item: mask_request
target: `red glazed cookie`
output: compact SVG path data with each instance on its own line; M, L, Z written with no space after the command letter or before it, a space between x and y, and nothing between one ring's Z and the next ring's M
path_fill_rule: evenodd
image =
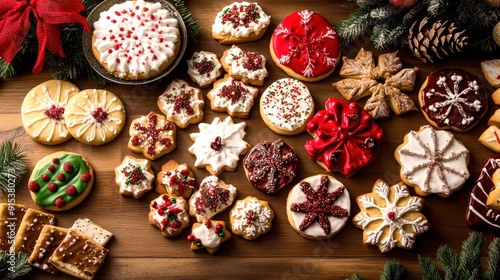
M306 142L305 147L308 156L315 160L324 168L328 171L338 171L349 177L356 173L358 170L370 164L374 161L378 149L379 143L383 136L382 128L377 125L374 120L368 112L360 107L356 102L349 102L336 98L329 98L325 105L325 110L319 110L307 124L307 131L315 138Z
M473 75L465 71L457 69L447 69L434 72L429 75L421 87L419 95L419 100L422 112L428 121L434 126L440 129L451 129L455 131L462 132L469 130L479 122L488 109L488 92L482 83Z
M270 52L273 59L277 65L289 75L297 79L310 82L318 81L327 77L333 72L339 61L341 51L340 44L340 40L335 30L325 18L320 15L309 10L301 10L293 13L286 17L278 26L273 33L270 44Z

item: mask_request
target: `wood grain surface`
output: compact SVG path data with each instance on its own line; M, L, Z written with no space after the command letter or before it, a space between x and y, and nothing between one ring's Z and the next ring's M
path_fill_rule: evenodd
M253 241L248 241L236 235L222 246L214 256L205 250L191 251L186 238L190 230L185 230L178 238L170 240L161 235L159 229L148 224L149 202L158 195L151 191L139 199L121 196L114 182L114 169L126 155L143 156L131 152L127 147L129 126L132 120L153 111L160 113L156 103L159 96L173 78L182 78L194 85L188 78L185 60L195 51L204 50L214 52L220 57L229 46L220 44L211 38L211 26L217 11L234 1L195 0L186 3L201 27L199 43L189 45L183 61L173 73L161 81L141 86L129 86L114 84L101 85L87 80L72 81L80 88L102 88L117 94L124 102L127 113L127 124L117 139L103 146L87 146L74 139L56 146L47 146L36 143L25 132L22 126L20 114L22 100L30 89L51 78L48 72L37 74L25 73L18 77L0 81L0 140L13 139L28 153L30 172L37 161L49 153L66 150L81 153L89 159L96 171L95 185L89 196L78 206L66 212L55 213L58 226L68 227L78 218L87 217L114 233L115 237L108 245L110 252L96 279L140 279L164 277L174 279L215 278L254 279L258 278L299 279L346 279L356 272L366 279L377 279L386 261L398 259L405 267L405 279L420 279L421 275L417 259L418 255L434 256L439 246L446 244L458 253L462 243L473 230L465 222L465 214L470 192L479 174L481 163L493 153L476 140L487 127L486 121L496 109L492 101L484 119L468 133L454 133L455 137L464 143L470 151L470 178L461 189L448 198L426 196L422 212L429 219L431 230L417 238L415 248L411 250L395 249L382 255L376 247L362 245L362 231L354 226L351 220L359 211L355 201L357 196L370 192L375 181L380 178L392 185L400 181L398 164L393 155L395 148L402 143L405 134L428 123L419 110L400 116L393 115L377 122L384 129L384 138L375 162L348 179L340 173L331 173L347 187L351 196L352 208L349 221L343 230L331 239L318 241L303 238L288 224L285 206L290 186L273 195L266 194L252 187L246 178L241 163L234 172L223 172L219 178L238 187L238 200L252 195L269 202L276 215L270 232ZM321 0L307 1L263 1L259 3L272 18L271 25L263 38L255 42L239 45L245 51L257 51L266 55L269 74L260 90L261 92L274 81L288 76L271 61L269 43L272 32L283 18L296 10L310 9L324 15L333 25L347 18L356 8L354 2ZM299 157L300 169L294 184L306 177L326 172L306 155L303 145L312 137L305 133L294 136L281 136L271 131L262 120L256 102L248 119L234 119L247 122L247 140L252 146L261 141L281 138L294 147ZM405 67L418 67L416 87L409 95L418 105L417 93L426 76L433 71L443 68L460 68L479 76L483 82L479 59L450 59L434 64L423 64L403 47L398 51ZM192 142L188 134L199 130L195 124L185 129L178 130L177 147L173 152L152 162L153 170L158 173L162 164L171 159L193 165L195 157L187 152ZM313 96L316 110L321 109L329 97L342 97L330 84L339 80L339 66L331 76L320 82L307 84ZM370 50L377 56L390 50L376 50L366 37L342 49L343 55L353 58L361 46ZM16 194L17 202L37 209L28 192L26 176ZM204 122L210 123L214 117L225 117L226 113L214 113L207 102L204 110L205 114ZM51 279L55 277L34 268L31 279ZM203 169L193 168L198 183L209 174ZM229 222L229 215L227 210L215 217ZM488 244L497 235L485 230ZM71 277L60 274L58 280ZM205 95L211 88L202 90ZM365 98L359 102L364 106Z

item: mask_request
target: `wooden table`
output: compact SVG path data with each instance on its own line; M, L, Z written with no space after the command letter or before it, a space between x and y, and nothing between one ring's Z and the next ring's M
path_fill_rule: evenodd
M487 119L496 111L493 102L481 123L467 133L454 133L470 150L470 178L461 190L446 199L433 196L426 197L423 212L430 221L431 231L417 238L415 248L410 251L397 248L385 254L380 253L377 247L362 245L362 230L356 228L350 220L342 231L331 239L318 241L305 239L292 229L287 220L285 205L290 186L272 196L259 191L250 185L240 164L235 172L223 172L219 178L238 187L238 200L250 195L269 201L276 214L271 232L253 241L249 241L235 235L212 256L206 250L190 251L186 237L190 230L185 230L179 238L170 240L163 237L157 228L148 224L149 202L158 195L151 191L139 199L121 196L114 182L114 169L126 155L142 156L133 153L127 148L128 136L127 130L132 120L151 111L160 112L155 102L172 78L188 79L186 72L187 67L184 60L175 72L162 81L142 86L129 86L110 84L103 87L94 82L83 80L72 81L80 88L103 88L117 94L125 104L127 115L127 124L117 139L103 146L87 146L74 139L56 146L46 146L37 143L26 135L21 122L20 111L23 98L31 88L51 78L47 72L37 74L25 73L16 78L0 81L0 98L2 105L0 112L0 140L12 139L21 145L28 155L30 172L36 162L44 156L55 151L66 150L81 153L90 160L96 171L95 185L89 196L77 207L65 212L55 213L58 226L68 227L78 218L87 217L113 232L115 236L108 246L110 252L97 276L100 279L138 279L166 277L173 278L219 278L344 279L357 272L366 279L377 279L386 261L397 259L406 269L405 279L419 279L421 275L417 259L417 255L434 256L439 246L446 244L458 253L461 249L461 245L472 230L465 222L465 213L470 193L482 163L492 152L478 142L477 138L487 127ZM408 114L379 120L385 135L375 163L348 178L339 173L331 174L347 186L352 202L351 218L360 211L354 200L357 196L370 192L375 181L380 178L392 185L400 181L398 164L393 155L395 148L402 143L405 134L427 123L421 112L415 111ZM261 91L276 80L288 76L271 61L268 45L272 32L285 16L296 10L311 9L320 13L334 24L348 17L356 8L355 4L345 1L288 1L286 5L278 1L267 1L260 3L264 10L272 16L272 23L265 36L259 41L240 45L244 50L262 52L268 59L267 68L270 72ZM282 138L296 149L300 163L300 171L293 184L308 176L326 172L307 156L303 144L312 137L306 133L287 137L276 134L266 127L255 104L249 118L244 120L248 124L246 140L253 145L261 141ZM217 12L232 1L185 1L201 27L199 45L189 45L186 58L196 50L214 51L219 57L228 46L220 44L211 38L211 25ZM405 67L418 67L417 85L410 96L418 104L417 93L420 86L430 72L443 68L460 68L482 77L479 59L451 59L435 64L423 64L405 48L398 51ZM178 132L178 147L171 153L151 163L156 173L167 160L173 159L193 165L195 158L187 151L192 142L187 134L198 131L196 124ZM313 96L316 108L323 108L328 97L342 97L330 84L339 80L338 69L331 76L320 82L307 84ZM372 50L376 56L389 51L376 50L368 40L362 40L344 49L342 54L353 58L361 46ZM26 177L16 194L17 202L36 208L29 195ZM204 122L211 122L215 116L226 117L226 113L215 113L206 105ZM35 268L32 273L33 279L50 279L54 277ZM193 169L199 183L208 173L203 169ZM484 230L487 245L497 235ZM229 222L228 210L215 217Z

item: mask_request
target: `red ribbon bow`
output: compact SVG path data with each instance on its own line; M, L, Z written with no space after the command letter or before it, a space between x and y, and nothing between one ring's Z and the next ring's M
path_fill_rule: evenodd
M9 63L13 60L15 56L20 49L31 25L31 13L36 18L36 34L38 42L38 53L36 62L33 69L33 73L39 73L43 69L45 54L45 49L62 57L65 57L60 40L59 24L74 22L82 24L85 30L90 31L88 24L85 18L77 13L85 10L81 0L0 0L0 56Z

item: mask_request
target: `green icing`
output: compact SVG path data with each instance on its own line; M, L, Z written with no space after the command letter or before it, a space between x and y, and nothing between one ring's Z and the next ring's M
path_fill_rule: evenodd
M41 206L55 206L55 200L60 197L64 199L65 205L77 198L84 191L88 184L81 180L81 175L84 173L89 171L89 168L80 155L66 154L59 157L59 163L55 164L51 161L50 161L40 169L36 171L34 180L38 183L40 187L39 191L35 193L36 203ZM77 190L77 194L72 197L66 194L66 190L69 185L74 185ZM73 171L69 173L66 173L63 168L65 162L70 162L73 166ZM50 182L54 182L58 187L56 192L49 191L47 187ZM57 176L60 173L64 174L66 178L63 182L58 181ZM49 181L43 181L40 177L44 174L49 175ZM55 171L51 172L47 169L51 165L55 166Z

